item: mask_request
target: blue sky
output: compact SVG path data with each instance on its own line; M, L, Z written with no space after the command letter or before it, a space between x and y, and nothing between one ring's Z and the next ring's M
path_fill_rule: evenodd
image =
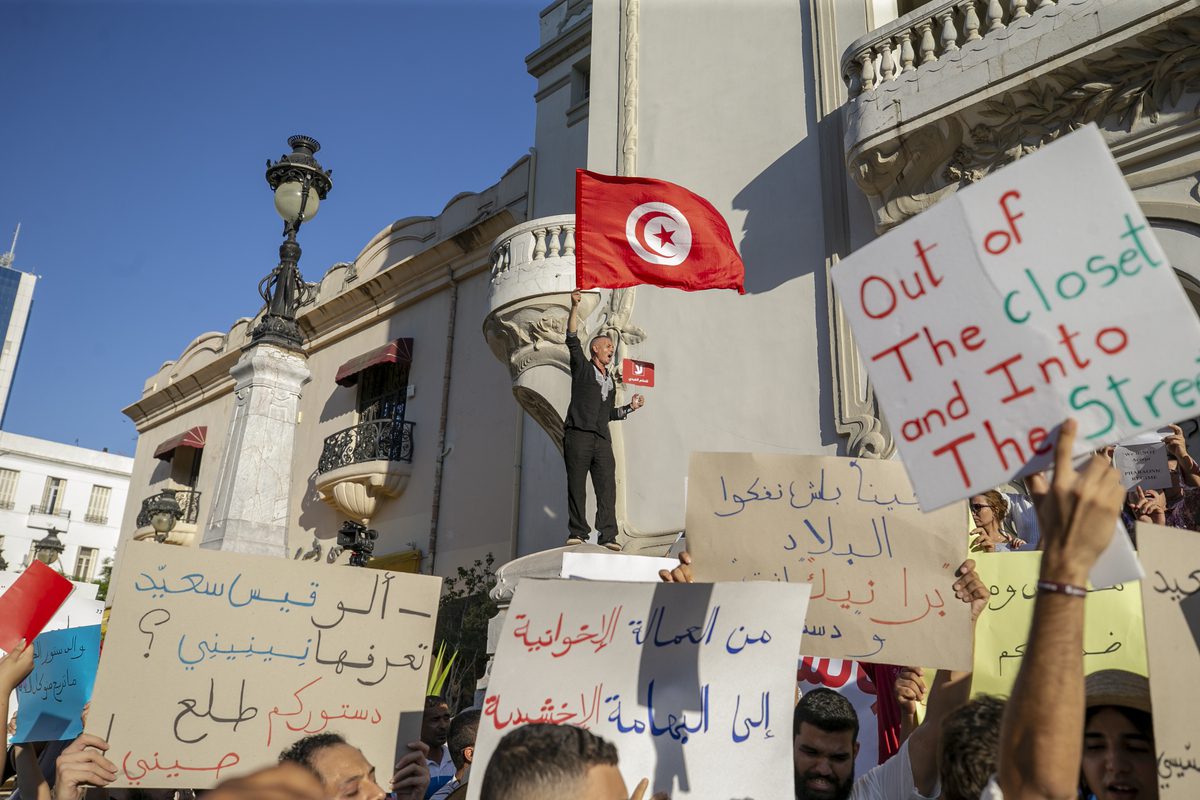
M6 251L16 223L23 223L14 266L41 275L4 426L13 432L132 455L137 431L119 409L139 399L144 380L203 331L222 330L261 307L255 285L276 263L281 228L264 175L265 162L286 153L288 135L305 132L323 144L318 159L334 172L334 188L316 219L301 232L302 272L313 281L336 261L351 260L378 230L404 216L437 214L457 192L481 190L497 180L533 143L535 81L525 72L524 57L537 47L538 13L550 0L379 0L259 0L235 2L0 0L0 252Z

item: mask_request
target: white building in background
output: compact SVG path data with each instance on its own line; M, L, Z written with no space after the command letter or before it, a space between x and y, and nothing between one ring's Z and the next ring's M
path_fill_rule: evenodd
M99 579L105 561L115 556L133 463L132 458L0 431L0 552L10 571L19 571L33 561L36 544L54 528L64 547L62 555L52 566L73 580L87 582Z

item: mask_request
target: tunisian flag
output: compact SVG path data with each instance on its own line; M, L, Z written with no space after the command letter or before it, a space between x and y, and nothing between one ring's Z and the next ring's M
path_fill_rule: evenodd
M577 169L576 192L576 288L616 288L646 284L692 291L707 289L735 289L744 294L744 267L724 218L707 200L677 185L662 180L610 176Z

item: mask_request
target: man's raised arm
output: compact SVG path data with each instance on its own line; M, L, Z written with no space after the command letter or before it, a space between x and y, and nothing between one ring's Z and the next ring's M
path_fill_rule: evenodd
M1066 800L1077 796L1085 713L1083 645L1085 586L1090 569L1110 541L1125 496L1117 473L1102 457L1095 456L1077 473L1071 460L1077 425L1072 419L1063 424L1056 446L1054 476L1038 509L1044 554L1027 649L1002 721L997 780L1006 800Z

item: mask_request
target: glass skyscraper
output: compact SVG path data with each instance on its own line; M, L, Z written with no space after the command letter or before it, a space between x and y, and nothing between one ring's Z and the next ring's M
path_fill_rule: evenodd
M18 361L32 303L37 276L14 269L6 263L9 258L0 263L0 329L4 332L2 345L0 345L0 428L2 428L9 395Z

